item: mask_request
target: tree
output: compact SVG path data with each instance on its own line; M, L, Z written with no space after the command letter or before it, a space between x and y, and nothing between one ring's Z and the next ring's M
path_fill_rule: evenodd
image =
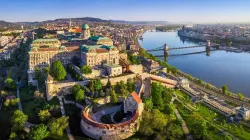
M50 71L49 67L45 67L43 70L44 74L47 76L50 72Z
M84 74L91 74L92 72L92 68L86 65L85 65L81 67L81 72Z
M32 127L31 130L28 135L30 139L35 140L42 140L48 137L49 135L49 131L47 130L47 126L43 124L39 124L39 125Z
M244 96L244 95L240 93L236 94L238 95L238 99L241 100L243 100Z
M190 124L190 128L192 132L193 132L196 137L196 138L201 139L205 137L206 137L207 133L207 129L208 129L206 121L198 114L196 113L194 113L189 117L188 122L192 123Z
M7 88L12 89L16 88L16 84L14 80L10 78L7 78L4 82L7 87Z
M6 99L4 103L5 108L6 107L9 107L10 105L10 99Z
M2 90L0 93L0 97L6 97L8 94L6 91Z
M50 121L49 120L48 126L51 134L58 136L62 136L63 135L63 131L68 125L68 118L70 117L59 117L61 118L53 119Z
M74 94L78 93L76 92L81 89L81 86L78 84L77 84L73 86L72 89L72 93Z
M61 80L65 79L66 75L66 72L64 67L61 62L62 61L55 60L57 61L54 61L51 67L51 71L50 69L51 73L51 75L57 80Z
M153 108L153 103L151 98L146 98L148 99L144 99L144 103L146 111L147 110L152 110Z
M39 81L37 82L42 83L44 80L43 74L42 73L40 69L41 68L36 67L35 72L35 78Z
M231 136L227 135L225 136L225 140L233 140Z
M168 120L168 118L164 115L166 114L164 114L157 109L153 109L152 111L144 111L143 114L142 118L143 120L140 127L139 132L147 136L149 136L153 134L156 129L156 134L159 131L163 130L164 126L167 124Z
M75 100L78 102L80 102L84 100L84 91L81 89L80 89L76 92L75 96Z
M39 114L38 115L41 121L47 121L51 116L51 115L48 109L44 109L46 110L40 110Z
M152 101L154 105L155 106L159 107L163 107L163 101L162 96L163 86L158 83L153 82L151 85L151 90L152 88L151 92L152 96Z
M23 113L22 111L18 110L17 110L13 113L15 114L11 117L12 131L15 132L20 131L24 129L24 126L27 120L28 120L28 116Z
M102 84L100 80L101 79L96 79L94 82L95 91L96 90L98 91L102 89Z
M17 134L15 132L11 132L10 137L9 135L9 140L12 140L16 138L17 136Z
M112 103L117 103L118 102L118 98L114 90L112 90L111 93L111 97Z
M163 134L159 136L162 137L165 139L174 140L178 140L185 139L185 136L183 135L183 131L181 127L180 127L181 125L179 121L177 120L173 121L172 121L168 123L162 133L160 134Z
M139 55L145 57L147 53L144 48L140 47L139 50Z
M222 91L225 95L227 93L228 89L229 88L225 85L223 85L222 87Z
M174 115L175 106L172 104L166 104L164 108L164 113L170 115Z

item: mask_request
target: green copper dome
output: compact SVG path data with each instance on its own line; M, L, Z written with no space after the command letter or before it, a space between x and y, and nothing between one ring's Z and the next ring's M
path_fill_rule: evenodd
M87 24L83 24L82 26L82 30L90 29L89 28L89 26Z

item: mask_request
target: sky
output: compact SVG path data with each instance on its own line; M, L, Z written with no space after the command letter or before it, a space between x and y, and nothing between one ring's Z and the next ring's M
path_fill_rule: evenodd
M237 22L250 22L250 0L0 0L0 20L3 20L11 22L30 21L38 21L51 20L59 18L93 17L105 19L125 20L132 21L158 21L181 22L208 23Z

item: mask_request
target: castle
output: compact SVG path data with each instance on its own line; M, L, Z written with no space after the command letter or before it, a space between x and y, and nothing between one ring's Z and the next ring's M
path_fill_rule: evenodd
M49 67L55 60L60 60L65 67L70 63L74 57L81 59L81 64L84 65L93 66L103 64L119 64L119 52L117 48L113 46L113 41L107 37L99 36L90 36L90 27L85 23L82 27L81 37L77 39L84 40L85 44L81 44L81 46L73 46L67 47L62 45L58 39L37 39L33 41L31 45L31 49L29 52L29 68L27 72L28 74L28 83L34 84L35 68L38 67L42 69L45 67Z

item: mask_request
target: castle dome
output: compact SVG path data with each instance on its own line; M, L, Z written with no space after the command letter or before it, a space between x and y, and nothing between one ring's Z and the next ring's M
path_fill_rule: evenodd
M82 26L82 30L90 29L89 28L89 26L87 24L83 24Z

